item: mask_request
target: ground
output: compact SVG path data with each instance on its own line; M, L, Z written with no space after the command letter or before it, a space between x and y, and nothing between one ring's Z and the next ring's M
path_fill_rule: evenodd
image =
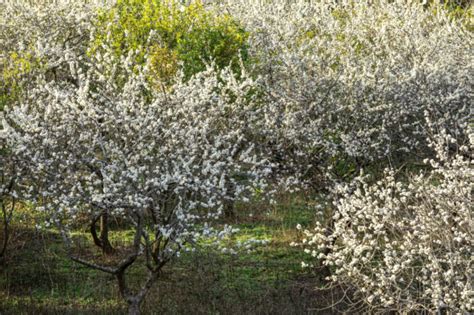
M279 198L277 205L261 202L237 205L237 217L221 223L231 224L241 230L234 237L233 242L244 241L250 238L269 241L266 245L260 246L249 252L241 251L236 255L224 254L211 248L204 247L194 252L185 253L165 267L158 282L148 295L142 307L143 314L337 314L337 308L322 309L340 298L340 293L321 290L323 283L315 270L301 268L301 261L309 257L299 248L291 247L290 243L298 240L297 223L308 227L315 219L315 198L300 194ZM61 239L55 229L37 230L33 221L37 220L26 207L18 211L13 222L14 235L10 243L8 259L0 272L0 314L126 314L126 307L119 295L115 279L110 275L76 264L67 258ZM138 281L143 270L136 268L131 270L130 281ZM115 231L114 238L131 238L130 233ZM81 231L75 231L76 239L86 239L88 234Z

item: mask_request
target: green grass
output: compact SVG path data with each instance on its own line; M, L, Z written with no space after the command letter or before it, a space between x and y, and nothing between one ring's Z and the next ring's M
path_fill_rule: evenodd
M306 314L310 309L323 305L324 299L313 290L321 284L312 272L301 269L301 261L308 257L300 249L288 246L299 237L295 225L309 226L314 220L314 202L308 202L303 195L283 197L275 207L262 202L256 202L250 205L237 205L237 217L231 221L222 221L241 230L229 239L222 246L234 246L238 241L244 242L250 239L268 240L268 244L256 246L250 253L244 250L234 254L224 254L212 247L202 246L194 252L187 252L164 268L159 280L148 295L142 307L144 314ZM115 279L111 276L74 263L66 257L63 245L58 233L53 230L39 232L32 228L34 219L27 213L18 213L13 226L14 231L7 263L0 271L0 314L126 314L126 308L118 293ZM114 230L111 235L112 242L129 241L134 236L126 231ZM138 283L144 271L142 267L132 267L129 273L130 283ZM89 239L89 235L83 231L78 230L74 232L75 239Z

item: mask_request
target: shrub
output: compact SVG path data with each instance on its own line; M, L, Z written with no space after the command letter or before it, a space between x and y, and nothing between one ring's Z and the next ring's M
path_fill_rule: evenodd
M20 95L22 78L31 74L34 68L40 68L40 63L38 59L33 57L31 53L26 51L27 52L12 52L6 56L4 64L2 66L2 83L0 95L0 112L7 103L11 103L18 99Z
M138 49L137 62L143 64L147 59L151 59L152 75L152 80L169 84L177 71L178 64L182 63L185 80L195 74L206 69L206 65L212 61L221 69L232 63L232 67L238 74L240 65L238 61L240 54L245 61L247 46L246 42L247 34L237 22L229 14L218 14L212 10L208 10L200 0L192 1L186 6L175 0L119 0L113 7L101 10L98 17L89 53L92 54L104 45L110 45L113 49L113 53L117 58Z
M382 180L369 184L362 175L351 185L339 187L335 199L335 208L332 227L324 227L318 224L314 230L305 231L307 237L303 241L306 251L310 252L332 270L332 274L328 279L334 284L343 284L355 289L357 297L364 302L371 312L396 311L402 313L426 311L446 311L454 313L471 313L474 309L474 300L472 293L474 222L472 218L473 205L472 194L474 179L472 153L474 148L473 135L467 145L457 146L458 150L454 155L452 150L456 140L445 133L440 133L431 144L437 153L437 158L427 161L433 172L414 175L407 181L397 180L395 170L387 170Z

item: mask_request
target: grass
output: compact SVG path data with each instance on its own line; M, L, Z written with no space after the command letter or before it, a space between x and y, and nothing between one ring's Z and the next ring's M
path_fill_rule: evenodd
M203 247L196 251L185 253L164 268L159 280L148 295L142 307L143 314L303 314L312 313L331 314L331 312L309 311L325 304L329 298L313 290L322 284L314 274L301 268L301 261L308 257L302 251L288 245L298 238L296 224L309 225L314 221L314 204L307 201L305 195L283 197L275 207L262 202L256 202L250 205L237 205L237 216L234 220L222 223L231 224L241 230L232 238L234 243L255 239L266 240L268 244L258 246L250 251L244 250L235 255L223 253L208 247ZM26 210L16 215L13 227L14 233L10 246L8 260L0 272L0 314L126 314L126 308L119 295L115 279L111 276L74 263L66 257L61 239L55 230L38 231L34 229L33 218ZM131 269L129 274L130 282L138 282L144 270L137 267ZM133 237L129 232L113 231L114 238L126 240ZM90 236L82 231L75 231L75 237L84 239Z

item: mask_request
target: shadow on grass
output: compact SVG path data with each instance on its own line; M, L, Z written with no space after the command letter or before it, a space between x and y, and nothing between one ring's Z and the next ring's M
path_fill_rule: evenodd
M143 310L148 314L337 314L343 311L343 304L319 312L319 309L325 308L341 298L342 292L334 292L315 290L320 283L317 277L308 273L301 273L289 258L290 254L283 254L281 250L267 249L265 253L261 253L261 257L256 257L255 253L239 257L231 256L225 256L209 252L199 252L183 258L174 266L165 270L161 280L149 295L143 306Z
M6 262L0 270L0 314L113 314L123 312L124 308L114 288L115 280L107 275L85 268L74 263L67 258L60 236L52 231L39 232L32 228L14 226L12 230L14 234L10 243Z

